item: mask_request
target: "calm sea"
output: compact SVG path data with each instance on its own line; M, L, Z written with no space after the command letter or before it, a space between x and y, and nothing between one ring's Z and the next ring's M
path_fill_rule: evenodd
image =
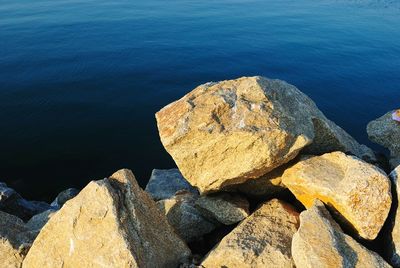
M270 0L113 0L0 0L0 178L30 198L50 199L59 191L67 187L81 187L91 180L100 179L123 167L132 169L143 187L148 179L152 168L171 168L175 165L160 143L153 114L162 107L202 83L252 75L261 75L285 80L295 85L314 99L322 111L360 141L369 145L365 130L367 122L400 105L400 1Z

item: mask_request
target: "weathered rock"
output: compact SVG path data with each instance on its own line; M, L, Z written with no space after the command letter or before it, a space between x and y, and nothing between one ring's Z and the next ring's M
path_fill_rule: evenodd
M203 261L202 266L206 268L211 267L272 267L294 267L294 263L291 256L291 245L292 237L298 227L298 213L289 205L276 199L274 199L265 203L241 223L230 233L207 255Z
M0 183L0 211L3 211L9 214L14 215L20 218L25 221L29 220L33 216L40 213L52 208L50 205L44 202L38 201L29 201L25 199L13 189L8 187L5 183Z
M172 198L176 192L185 190L193 193L198 194L197 189L190 185L182 175L178 169L169 169L165 170L157 169L153 169L150 179L145 189L152 197L156 201L164 199Z
M346 268L350 267L361 268L376 268L391 267L377 254L367 249L352 238L344 233L328 212L322 202L315 200L312 207L300 214L300 227L293 237L292 246L292 254L296 267L307 268Z
M389 149L393 164L393 165L398 164L400 156L400 123L392 119L392 115L393 111L391 111L379 118L370 122L367 126L367 131L369 139L374 142L384 147Z
M176 231L185 241L190 242L201 237L206 234L212 232L219 225L215 222L211 221L206 218L196 209L195 205L198 195L188 192L182 192L171 198L158 201L157 204L160 209L167 217L169 223L174 227Z
M261 199L268 200L276 197L288 188L281 182L281 177L285 169L289 166L285 164L260 177L260 178L248 180L244 183L226 186L224 190L231 192L238 192L255 199Z
M217 191L229 185L242 183L250 179L258 178L279 166L291 160L305 147L308 153L318 154L335 150L350 152L361 157L374 158L372 151L366 147L359 144L343 130L325 117L312 100L293 86L279 80L271 80L261 77L244 77L239 79L205 84L198 87L179 100L166 106L156 114L158 127L161 140L165 148L171 155L185 178L194 186L198 187L201 193Z
M120 170L107 179L91 182L74 198L66 203L46 224L34 242L24 262L23 267L156 267L177 267L182 259L186 259L190 255L190 251L185 244L176 234L149 195L140 189L131 171L127 170Z
M226 225L231 225L243 220L244 219L249 216L249 202L244 198L240 196L226 193L218 193L218 194L206 196L201 196L196 202L196 207L205 217L219 222Z
M390 182L385 173L378 168L359 159L353 156L348 156L341 152L334 152L318 156L306 158L285 171L282 177L283 182L296 197L300 201L307 207L311 206L315 199L319 199L325 203L335 214L336 218L353 230L360 236L370 240L375 239L383 225L391 207L391 187Z
M37 235L43 227L48 221L52 216L54 216L57 211L58 210L51 209L41 213L34 216L26 223L26 227Z
M69 200L75 197L79 192L80 191L74 188L69 188L65 190L61 192L60 192L53 202L50 205L56 208L60 208Z
M29 249L34 238L34 234L31 233L25 226L23 221L17 217L4 212L0 211L0 267L9 268L17 268L21 267L23 261Z
M397 206L394 210L391 216L390 229L389 236L387 240L388 244L388 248L387 252L391 263L394 267L400 267L400 212L399 199L400 183L399 179L400 171L400 166L399 166L389 174L395 188L396 196L396 202L395 202Z

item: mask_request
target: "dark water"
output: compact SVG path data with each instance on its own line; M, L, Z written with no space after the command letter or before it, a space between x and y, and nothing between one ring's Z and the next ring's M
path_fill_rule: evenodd
M360 141L369 145L365 131L366 122L400 105L400 5L398 1L270 0L221 0L217 1L197 0L119 0L115 1L93 0L0 0L0 178L32 198L52 198L58 190L73 186L81 187L90 180L102 178L123 167L131 168L144 186L152 168L169 168L175 165L159 142L154 116L156 111L201 83L233 78L246 75L259 75L286 80L297 86L315 100L322 111Z

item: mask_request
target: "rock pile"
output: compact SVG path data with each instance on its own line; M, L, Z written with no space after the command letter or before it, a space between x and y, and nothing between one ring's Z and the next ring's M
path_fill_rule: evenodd
M373 151L355 140L341 128L325 117L312 100L293 86L279 80L272 80L261 77L244 77L239 79L201 85L182 98L164 108L156 114L161 141L180 169L154 170L144 192L138 185L132 172L124 168L105 179L91 182L82 190L69 189L61 193L51 205L27 201L6 185L0 183L0 267L204 267L300 267L400 267L400 229L398 207L398 177L400 166L389 175L375 165L377 160ZM398 139L389 140L400 128L391 121L378 120L379 124L369 123L368 132L372 139L390 149L392 161L397 158Z

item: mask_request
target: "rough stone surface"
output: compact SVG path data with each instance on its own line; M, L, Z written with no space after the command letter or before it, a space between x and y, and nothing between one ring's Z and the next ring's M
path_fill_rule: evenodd
M169 169L165 170L159 169L153 169L150 179L145 189L152 197L156 201L164 199L172 198L176 192L185 190L196 194L198 193L197 189L190 185L182 175L178 169Z
M51 206L58 208L60 208L69 200L75 197L79 192L80 191L74 188L69 188L59 193L57 197L55 199L51 204Z
M261 77L244 77L239 79L201 85L180 99L165 107L156 114L157 123L161 140L165 148L171 155L185 178L194 186L198 187L201 193L217 191L229 185L242 183L250 179L258 178L279 166L291 160L305 147L308 153L317 154L328 152L335 150L348 152L373 160L374 156L371 150L359 144L343 130L325 117L312 100L293 86L279 80L271 80Z
M256 179L248 180L244 183L232 185L225 187L225 191L242 193L247 196L255 199L259 199L268 200L274 198L279 194L288 189L286 187L282 182L281 177L284 171L289 165L285 164L260 177Z
M176 231L185 241L190 242L199 238L206 234L212 232L219 225L215 222L211 221L203 216L200 212L195 206L195 203L198 198L198 195L188 192L182 192L171 198L163 200L158 201L157 204L161 211L166 215L169 222L175 229Z
M0 211L0 267L5 268L17 268L21 267L23 261L29 249L34 238L34 236L24 224L24 222L16 216Z
M226 225L231 225L243 220L244 219L249 216L249 202L244 198L240 196L226 193L219 193L212 195L206 196L202 196L195 202L196 206L202 214L206 217L219 222Z
M292 246L292 252L293 258L297 267L306 268L346 268L350 267L361 268L376 268L391 267L377 254L367 249L349 236L343 233L338 224L334 221L322 202L315 200L313 205L308 210L304 211L300 214L300 227L293 237Z
M315 199L319 199L325 203L335 214L336 218L363 238L371 240L375 239L383 225L388 215L391 205L391 188L390 181L384 172L378 168L359 159L353 156L348 156L340 152L334 152L318 156L306 158L285 171L282 177L283 182L296 197L300 201L307 207L310 207Z
M374 142L384 147L389 149L393 164L391 165L399 164L400 152L400 122L394 121L392 118L392 113L395 111L391 111L379 118L370 122L367 126L367 131L369 139Z
M387 240L388 242L388 253L391 264L395 267L400 267L400 214L399 199L400 183L399 179L400 171L400 165L396 169L391 172L390 177L394 185L396 194L397 202L395 202L397 206L394 210L391 216L390 229L389 236Z
M66 203L46 224L34 242L22 266L25 267L159 267L176 267L191 254L185 243L176 234L149 195L140 189L131 171L127 170L120 170L107 179L91 182L74 198Z
M25 199L13 189L9 187L4 183L0 183L0 211L3 211L9 214L15 215L25 221L28 221L31 217L35 215L43 212L49 209L52 209L50 205L44 202L38 201L29 201Z
M294 267L294 263L291 256L291 245L292 237L298 227L298 213L289 205L276 199L274 199L265 203L241 223L218 244L205 258L202 263L202 267L241 267L267 267L271 268L278 267Z
M41 213L34 216L26 223L26 227L37 235L43 227L48 221L52 216L54 216L57 211L58 210L51 209Z

